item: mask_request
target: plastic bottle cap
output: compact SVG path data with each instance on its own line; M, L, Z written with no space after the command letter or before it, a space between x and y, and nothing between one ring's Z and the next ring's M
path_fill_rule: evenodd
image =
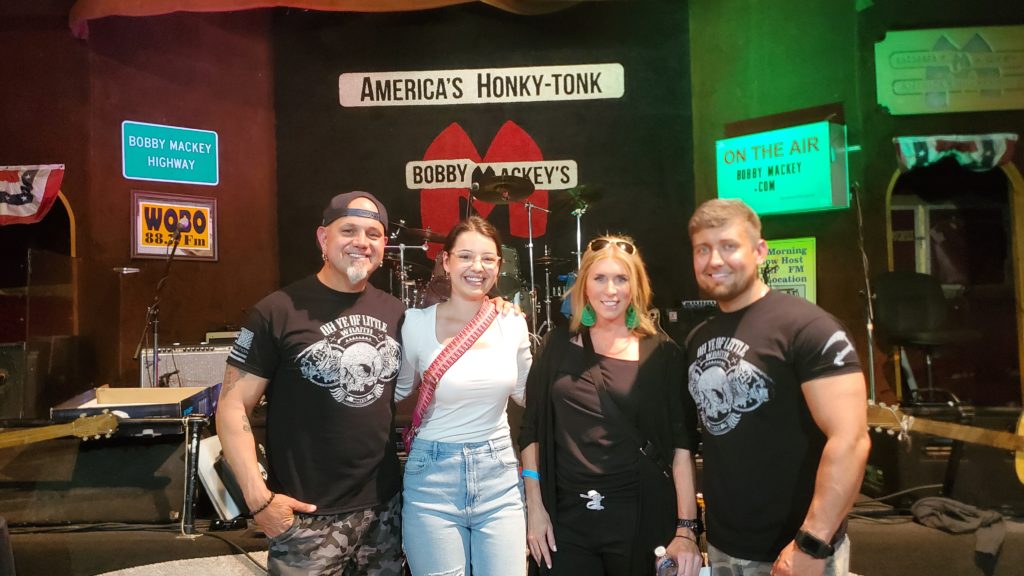
M663 546L659 546L655 548L654 553L656 557L661 557L666 555L667 551L665 547Z

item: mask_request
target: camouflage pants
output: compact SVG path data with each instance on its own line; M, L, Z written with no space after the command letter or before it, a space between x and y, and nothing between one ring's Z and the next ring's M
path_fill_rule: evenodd
M712 570L712 576L769 576L774 562L763 562L739 559L729 555L708 544L708 557ZM850 541L847 535L840 544L836 546L835 553L826 560L823 576L845 576L849 575Z
M404 562L401 543L401 493L385 505L360 511L325 516L297 514L293 525L283 533L271 539L268 560L268 574L284 576L334 576L339 575L402 576Z

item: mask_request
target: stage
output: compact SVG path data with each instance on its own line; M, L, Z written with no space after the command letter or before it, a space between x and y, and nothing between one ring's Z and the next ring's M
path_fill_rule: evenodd
M125 526L110 525L89 530L34 532L21 528L12 528L11 541L17 576L87 576L116 572L117 576L150 575L190 575L199 574L236 575L263 574L262 570L241 554L241 550L251 552L256 559L265 564L266 539L254 529L208 533L195 539L182 538L176 525L127 530ZM848 528L852 544L851 571L862 576L959 575L984 574L974 563L975 534L952 535L915 523L907 517L891 516L872 519L852 519ZM1024 522L1007 520L1005 541L993 575L1014 576L1024 573ZM201 522L196 526L202 533L207 530L208 522Z

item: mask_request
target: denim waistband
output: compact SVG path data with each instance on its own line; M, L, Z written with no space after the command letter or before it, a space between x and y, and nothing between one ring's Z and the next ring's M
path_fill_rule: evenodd
M505 437L486 441L463 443L455 443L426 440L417 437L413 443L412 450L427 452L435 457L445 454L471 454L492 453L506 450L512 447L511 437Z

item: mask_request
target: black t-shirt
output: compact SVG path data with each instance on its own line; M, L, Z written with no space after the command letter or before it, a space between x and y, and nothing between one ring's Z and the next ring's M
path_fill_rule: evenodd
M268 488L318 506L317 514L333 514L369 508L389 500L400 488L400 470L391 433L394 413L394 385L401 361L400 326L405 307L398 299L369 285L362 293L340 293L325 286L313 275L273 293L255 305L229 356L228 363L268 380L267 401Z
M815 379L860 371L857 355L842 325L832 316L804 299L772 291L740 311L718 314L694 330L686 345L689 368L689 390L695 402L704 428L702 489L707 503L708 540L715 547L737 558L771 562L795 535L808 511L825 437L813 421L801 389L801 384Z
M623 360L597 355L597 368L601 370L608 395L621 407L610 410L603 401L589 370L585 370L585 352L582 347L571 345L563 358L551 392L555 415L555 434L557 473L557 482L560 488L573 492L581 489L618 488L635 485L638 448L632 432L626 427L636 427L624 414L636 412L636 400L632 397L638 372L638 362Z

